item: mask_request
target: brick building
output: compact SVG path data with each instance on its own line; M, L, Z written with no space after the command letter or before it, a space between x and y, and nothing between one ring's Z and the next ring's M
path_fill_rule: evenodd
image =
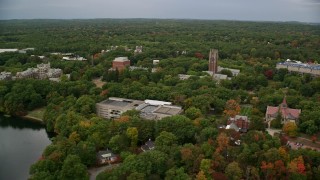
M130 59L129 61L128 57L118 57L114 59L112 65L112 69L116 70L117 68L120 71L124 70L126 67L130 66Z

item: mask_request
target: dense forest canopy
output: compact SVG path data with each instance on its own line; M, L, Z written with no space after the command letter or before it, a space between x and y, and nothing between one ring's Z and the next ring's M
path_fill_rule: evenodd
M94 20L26 20L0 21L1 33L0 48L16 48L35 47L39 53L50 52L74 52L84 56L99 52L103 49L113 45L120 45L127 46L132 48L137 45L143 45L145 52L145 57L155 58L158 57L166 57L175 54L176 51L181 51L185 50L193 55L196 52L200 52L207 56L208 47L213 47L219 50L221 58L235 58L239 56L246 59L246 57L267 58L275 59L280 58L285 59L289 58L304 61L311 59L319 59L320 50L312 47L319 47L319 37L320 31L318 25L313 25L294 23L262 22L213 21L195 20L172 20L150 19L133 19L129 20L125 19L120 20L106 19L98 19Z
M52 68L61 68L65 74L70 74L70 79L63 77L60 82L52 82L48 80L31 79L0 81L0 111L8 114L21 116L39 107L46 107L43 118L47 131L57 133L52 144L47 147L40 160L30 168L31 179L88 179L86 168L96 165L96 151L107 148L120 155L122 164L99 175L97 179L239 179L243 178L256 179L262 178L273 179L315 179L320 176L320 152L309 149L292 150L286 146L286 136L271 136L266 131L265 114L267 106L279 106L285 95L289 107L302 110L298 124L294 126L282 126L280 116L270 124L275 128L282 128L288 135L296 136L300 133L315 140L319 138L320 122L320 79L307 74L290 73L284 69L276 69L276 63L291 59L315 63L320 61L320 25L293 23L192 20L130 19L95 19L93 20L20 20L0 21L0 48L36 48L24 54L13 52L0 53L0 71L8 71L14 74L45 62L50 62ZM185 110L183 114L154 121L142 119L137 111L127 111L119 119L109 120L96 116L95 104L109 97L118 97L142 100L151 99L172 102ZM204 73L208 68L208 55L211 48L219 49L219 66L240 69L240 74L234 77L229 70L221 71L232 79L217 81ZM226 125L228 117L238 114L249 116L250 126L248 133L240 134L234 131L218 129L219 125ZM131 61L131 65L145 67L145 69L110 71L114 57L127 56ZM53 52L70 53L85 57L89 61L62 61L62 56L49 54ZM149 139L155 141L156 148L152 151L141 153L138 148ZM105 84L98 88L92 81L100 77ZM192 75L188 80L180 80L178 74ZM142 54L133 52L136 46L143 46ZM110 50L112 45L119 47L104 54L100 50ZM157 66L153 65L154 58L161 60ZM235 145L234 139L241 139L241 145ZM46 56L44 59L30 55ZM156 72L152 72L152 68L156 68Z

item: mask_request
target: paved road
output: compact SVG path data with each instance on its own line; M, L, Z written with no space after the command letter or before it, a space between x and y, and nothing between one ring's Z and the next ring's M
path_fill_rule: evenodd
M108 169L111 169L120 165L121 164L115 164L111 165L106 165L101 167L93 168L88 169L88 171L90 175L90 180L95 180L98 174L99 174L104 171Z

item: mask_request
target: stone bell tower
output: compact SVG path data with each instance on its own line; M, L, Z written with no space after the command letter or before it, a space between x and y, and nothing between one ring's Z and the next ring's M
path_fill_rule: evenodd
M217 72L218 64L217 66L218 56L218 50L216 49L211 49L209 55L209 71L213 72L213 74L216 74Z

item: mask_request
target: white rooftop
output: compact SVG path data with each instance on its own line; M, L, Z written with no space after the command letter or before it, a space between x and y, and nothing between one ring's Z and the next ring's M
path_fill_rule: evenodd
M113 60L119 62L129 61L128 57L117 57Z
M15 52L19 50L17 49L0 49L0 53L7 52Z
M162 101L152 100L147 100L149 99L145 100L145 103L156 106L163 105L170 105L173 103L169 102Z

